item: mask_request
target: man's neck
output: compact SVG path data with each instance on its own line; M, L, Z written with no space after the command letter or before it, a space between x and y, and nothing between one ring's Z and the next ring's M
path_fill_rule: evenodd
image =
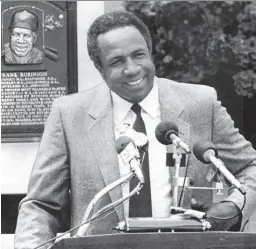
M13 54L15 61L19 64L26 64L30 58L31 56L31 52L29 52L26 56L22 57L17 56L14 54Z

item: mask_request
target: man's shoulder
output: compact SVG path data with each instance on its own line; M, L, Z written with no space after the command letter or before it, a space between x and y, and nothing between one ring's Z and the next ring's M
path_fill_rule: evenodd
M86 107L86 106L90 105L95 98L97 94L101 91L106 88L104 82L101 83L89 89L79 92L63 96L56 99L55 102L58 102L59 106L71 107L78 106L82 106Z
M3 49L1 53L2 59L3 61L4 59L4 65L6 61L8 63L13 63L14 61L14 59L12 53L10 49L10 45L9 43L5 43Z
M188 95L189 96L201 97L200 96L204 97L206 95L215 95L216 93L215 89L212 87L206 85L189 83L180 82L164 78L158 78L159 87L164 87L170 91L174 91L179 95L184 96Z
M34 46L31 53L31 57L30 59L32 62L33 63L41 62L43 57L43 55L42 51L35 47Z

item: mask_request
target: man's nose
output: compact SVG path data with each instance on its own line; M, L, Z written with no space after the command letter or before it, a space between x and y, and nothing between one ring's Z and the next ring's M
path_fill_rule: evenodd
M126 68L125 66L124 73L127 75L133 75L137 74L140 70L141 69L140 65L139 65L131 59L127 59Z
M25 40L23 35L19 35L19 39L18 40L20 43L24 43L25 41Z

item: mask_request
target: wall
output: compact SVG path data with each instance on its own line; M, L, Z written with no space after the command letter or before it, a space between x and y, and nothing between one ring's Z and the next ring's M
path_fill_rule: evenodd
M77 1L78 18L77 22L78 36L78 80L79 91L85 90L94 86L100 83L102 79L99 73L95 68L89 57L86 46L87 42L86 41L86 35L90 25L93 20L98 16L104 13L104 1Z

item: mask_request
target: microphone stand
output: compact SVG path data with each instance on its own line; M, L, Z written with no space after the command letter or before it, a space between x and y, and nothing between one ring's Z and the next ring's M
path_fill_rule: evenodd
M179 172L181 159L182 155L178 150L176 146L174 146L174 149L173 158L175 162L174 169L175 167L175 173L173 179L173 183L172 200L172 206L177 207L178 205L178 195L179 177Z
M89 220L89 218L92 213L93 209L96 204L102 197L104 195L110 191L118 186L127 182L131 180L136 174L132 171L122 177L114 182L110 184L96 194L89 204L82 220L83 222L81 223L84 223ZM139 182L136 188L127 196L120 199L115 202L108 205L100 210L91 218L90 217L90 222L87 223L81 226L78 230L74 237L78 237L85 236L92 220L97 218L98 216L104 212L106 212L110 209L122 203L126 200L130 198L139 192L143 186L144 185Z

